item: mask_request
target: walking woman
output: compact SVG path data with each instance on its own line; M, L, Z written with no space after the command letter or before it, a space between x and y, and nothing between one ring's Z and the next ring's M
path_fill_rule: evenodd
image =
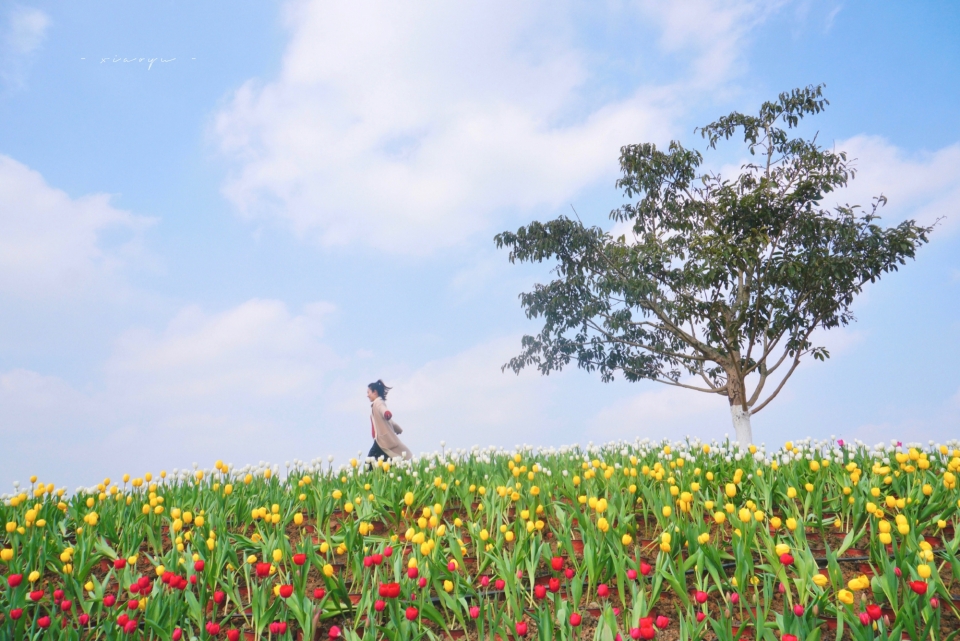
M371 432L374 442L367 457L388 459L398 457L410 460L411 456L407 446L396 436L402 432L402 428L392 419L392 414L387 407L385 401L388 392L391 388L385 386L382 380L378 380L368 385L367 396L371 403Z

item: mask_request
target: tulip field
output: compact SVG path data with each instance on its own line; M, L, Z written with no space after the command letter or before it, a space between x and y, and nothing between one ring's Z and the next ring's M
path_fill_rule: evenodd
M902 446L803 440L772 450L688 439L677 443L637 441L584 447L457 450L373 465L354 460L340 467L319 462L236 468L218 461L214 468L107 479L71 494L34 478L0 506L0 639L370 639L510 639L683 640L952 639L960 631L959 443Z

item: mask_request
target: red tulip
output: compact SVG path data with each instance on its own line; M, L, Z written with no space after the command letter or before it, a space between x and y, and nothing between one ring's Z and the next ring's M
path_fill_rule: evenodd
M641 626L640 631L640 635L642 640L648 641L654 639L656 633L656 629L651 626Z
M162 574L161 578L161 582L165 584L169 585L171 581L175 575L168 570Z
M573 579L575 576L575 570L571 567L567 567L564 572L564 576L568 579Z
M895 576L899 578L902 577L902 572L899 567L895 567L894 571L895 575Z
M71 610L72 606L72 601L64 599L65 600L62 600L60 604L61 610L65 612L69 612Z
M472 619L476 619L479 617L480 613L480 608L477 606L471 606L469 610L469 614Z
M274 622L270 623L269 628L271 634L280 634L280 626L279 622Z
M206 624L206 629L209 634L215 636L219 634L220 630L220 625L217 623L211 621Z
M488 576L484 575L480 577L480 583L482 587L488 587L489 583L490 580Z
M375 601L374 606L375 611L380 612L382 612L386 607L386 602L380 599L379 599Z
M12 574L7 577L7 582L10 588L14 588L18 587L22 582L23 578L23 574Z
M781 637L781 641L798 641L798 637L792 634L787 633L783 633Z
M12 620L19 620L23 614L23 610L20 608L15 608L10 611L9 615Z
M384 549L383 556L387 557L388 558L392 556L393 552L393 548L390 546L386 546Z
M880 606L876 604L870 604L866 606L866 611L870 617L874 621L879 621L882 616L882 610Z
M136 610L139 606L139 601L136 599L130 599L127 603L126 607L130 610Z
M794 563L794 558L790 553L785 553L780 556L780 561L782 565L789 566Z
M657 628L663 629L667 627L670 623L670 619L662 615L656 617L655 624Z
M55 589L53 593L53 597L55 602L58 602L63 599L64 595L64 591L61 589Z
M419 582L418 580L418 585L421 589L426 587L427 585L427 581L426 577L420 577Z
M112 594L108 594L103 597L103 603L105 607L112 607L116 601L116 597Z
M626 575L629 580L634 580L638 577L637 571L631 568L627 570Z
M44 590L37 590L36 591L32 591L29 595L30 600L36 602L42 599L44 595Z
M292 585L287 584L281 585L279 589L279 593L280 597L285 599L290 597L293 593L294 589Z
M910 581L909 585L912 591L919 595L924 595L927 591L928 586L926 582L922 581Z
M560 587L560 580L554 576L549 579L549 592L555 593L559 591Z
M739 603L740 598L738 593L734 592L732 593L731 593L729 598L731 603L735 604Z
M121 558L114 560L113 564L114 568L118 570L123 569L126 565L126 560L122 558Z
M799 616L803 616L805 610L803 605L799 604L796 604L793 609L795 615L799 617Z
M240 631L236 629L231 629L226 632L226 634L228 641L239 641L240 637Z
M334 625L330 629L327 636L331 639L338 639L341 635L341 631L339 627Z
M182 637L183 633L181 628L177 627L173 632L172 637L172 641L180 641Z
M700 611L696 613L696 617L697 623L701 623L706 618L706 614L704 612Z
M271 565L268 563L256 563L256 574L258 578L267 578L270 574L270 569Z
M605 584L599 584L597 587L597 595L600 597L607 597L609 594L609 587Z
M494 586L496 590L503 590L505 586L505 581L502 579L496 579L494 583Z
M127 621L123 627L125 634L131 634L137 630L138 624L137 619L132 619Z
M448 571L453 572L457 570L457 564L455 560L452 560L448 562L447 567Z
M862 625L867 626L872 623L870 616L867 612L861 612L857 614Z
M649 575L653 569L651 565L641 560L640 567L640 573L644 576Z
M572 613L569 619L571 627L579 627L581 623L582 619L581 615L577 613Z
M51 624L51 620L49 616L44 616L37 619L37 624L40 628L44 629L49 628Z
M363 563L364 567L369 568L373 566L373 561L372 557L368 555L363 558Z
M225 602L226 596L225 592L221 591L215 591L213 595L213 601L217 604L222 604Z
M695 594L695 601L699 604L703 604L708 600L708 596L706 592L698 590Z
M539 600L544 599L546 596L547 591L545 586L541 585L535 585L534 588L534 597Z
M414 606L411 606L406 609L405 614L407 620L413 621L418 617L419 613L418 609Z
M931 607L936 610L939 606L939 601L936 597L932 597L930 600Z
M408 568L407 573L408 578L412 579L416 579L419 575L419 570L415 567L410 567L412 568Z
M118 624L122 629L130 619L125 613L118 616L117 621Z
M556 556L551 558L551 564L553 571L559 572L563 569L564 561L563 557Z
M278 621L278 626L280 634L285 634L287 630L287 623L284 621L280 621L279 623Z
M638 641L641 637L641 629L638 627L634 627L629 630L629 635L634 641Z
M201 572L204 570L205 564L204 560L197 560L194 564L194 568L196 572Z
M526 622L521 621L516 623L515 628L516 634L519 636L525 636L527 633L527 626Z
M313 594L315 599L319 600L324 598L325 594L325 589L323 588L316 588Z
M384 558L382 554L376 553L371 556L373 561L374 565L378 566L382 564Z
M79 615L78 620L81 626L86 626L88 623L90 619L89 615L85 613Z

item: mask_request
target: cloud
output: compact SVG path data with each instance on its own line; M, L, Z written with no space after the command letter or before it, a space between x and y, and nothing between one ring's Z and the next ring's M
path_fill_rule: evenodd
M957 204L960 200L960 143L956 143L931 152L910 153L892 144L881 136L859 135L836 143L836 149L848 151L848 158L856 159L857 175L847 188L839 193L838 201L859 204L868 211L873 198L882 194L888 198L888 204L878 212L889 225L908 218L915 219L919 224L929 225L941 217L945 217L938 232L953 233L960 218L960 209ZM938 235L935 231L933 239Z
M733 433L728 402L723 397L684 389L660 385L633 395L625 397L601 409L590 421L590 433L594 441L598 443L621 439L632 440L637 437L658 440L664 438L675 440L684 436L716 438L725 433Z
M0 79L7 85L13 87L22 87L29 58L44 42L50 22L49 16L40 9L15 4L10 7L0 34Z
M96 194L73 198L62 191L48 185L40 174L9 157L0 155L0 292L28 299L37 299L70 296L104 283L115 283L120 270L137 251L141 234L154 220L114 208L107 194ZM103 237L107 231L120 233L124 240L118 243L107 244Z
M660 45L668 52L691 56L692 76L689 83L702 88L714 87L729 78L737 65L741 63L745 40L750 32L785 4L784 0L757 2L738 0L692 0L685 2L660 2L656 0L646 0L639 3L640 13L644 18L653 20L660 28Z
M22 479L34 473L58 482L89 483L101 475L174 466L235 456L244 463L263 459L276 460L307 454L301 443L315 439L323 405L325 377L343 364L323 340L325 321L334 308L326 302L307 305L296 315L279 301L254 299L227 310L210 314L193 305L182 310L161 330L134 330L120 337L104 367L104 382L94 390L79 390L62 379L20 369L0 374L0 430L10 447L0 448L0 465L5 477Z
M234 165L222 191L244 217L276 220L304 237L327 245L358 242L398 252L421 254L456 243L507 215L558 207L586 187L614 178L620 146L628 141L667 138L682 108L684 91L703 90L703 79L667 86L607 86L597 68L624 55L616 48L592 50L579 30L575 13L567 3L398 4L336 3L316 0L287 3L285 13L291 37L278 78L266 83L252 79L239 88L215 119L212 134L221 151ZM612 11L607 20L628 19L639 28L650 23L662 26L661 47L643 61L652 68L668 65L656 55L694 56L692 67L708 65L714 81L724 78L734 65L746 31L767 13L766 5L742 2L700 2L690 10L649 2L633 12Z
M115 385L126 388L139 397L163 404L173 401L184 403L208 402L212 400L231 402L238 396L253 399L287 398L315 392L322 375L337 359L321 341L324 317L334 310L330 304L318 303L306 306L303 314L295 316L279 301L253 299L225 312L209 315L196 306L182 309L162 332L140 330L128 332L119 339L115 353L106 366L108 376Z
M15 53L23 55L31 53L40 47L45 38L47 29L50 24L50 17L40 9L18 5L14 5L9 12L7 29L4 39L5 44L8 49Z
M492 339L451 356L428 362L408 375L397 377L395 386L399 392L388 400L399 423L417 427L402 436L414 452L433 451L443 439L452 447L486 446L492 444L510 446L524 442L544 444L554 437L550 432L546 409L561 376L542 377L534 370L525 370L518 376L511 371L501 372L501 366L517 353L520 337L512 336Z

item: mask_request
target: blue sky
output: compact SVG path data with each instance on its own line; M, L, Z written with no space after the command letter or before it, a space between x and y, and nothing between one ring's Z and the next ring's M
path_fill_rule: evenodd
M949 3L697 2L511 3L131 2L5 3L0 12L0 492L31 475L72 487L111 476L227 460L237 464L350 455L369 448L364 385L381 377L396 388L388 400L415 452L476 444L553 444L689 434L716 438L732 430L723 400L651 384L606 384L583 372L503 374L499 368L538 327L525 319L516 295L548 275L545 266L511 266L491 242L494 233L576 209L584 220L609 227L608 212L622 201L614 186L619 146L637 141L700 143L692 129L734 109L747 111L791 87L823 82L832 105L807 130L858 158L860 173L844 199L865 204L879 192L889 197L885 221L944 219L916 261L867 290L856 304L857 324L822 336L834 358L802 366L778 399L754 418L754 437L771 445L802 436L918 440L954 438L960 433L960 237L956 202L960 201L960 9ZM716 155L717 166L738 162L742 150L731 144Z

